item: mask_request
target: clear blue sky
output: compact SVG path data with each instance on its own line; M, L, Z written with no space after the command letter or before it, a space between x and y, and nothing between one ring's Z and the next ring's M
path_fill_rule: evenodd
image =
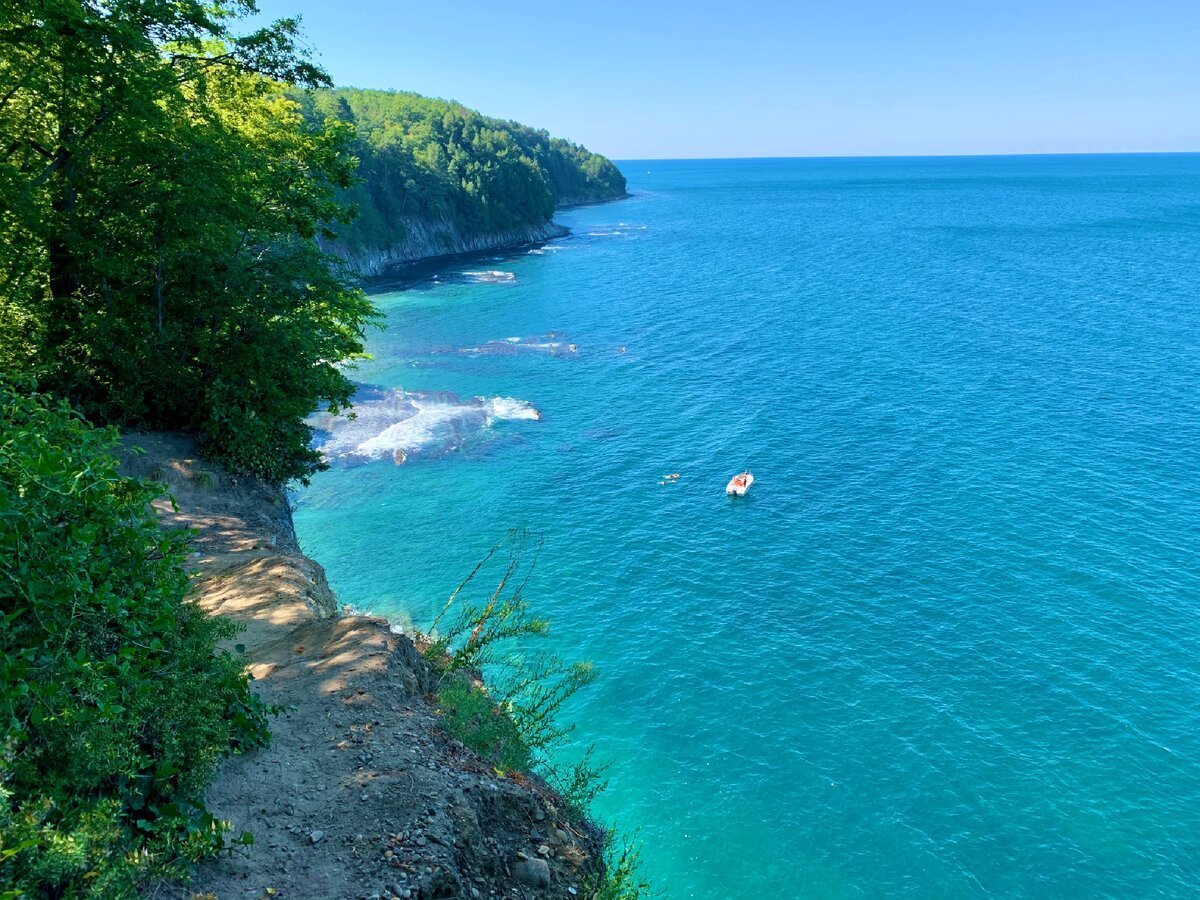
M1067 0L826 0L820 3L761 0L689 3L465 0L411 3L380 0L259 0L263 13L272 18L300 13L320 60L340 85L403 89L453 99L492 115L536 125L617 159L694 157L1159 151L1200 150L1200 0Z

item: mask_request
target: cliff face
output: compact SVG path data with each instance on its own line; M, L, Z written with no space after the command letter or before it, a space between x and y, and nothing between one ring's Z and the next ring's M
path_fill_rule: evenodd
M407 217L402 220L405 236L401 241L386 248L353 253L337 245L327 248L345 261L353 272L364 278L376 277L404 264L447 256L492 251L546 241L569 234L569 230L553 222L527 228L473 235L464 234L454 223L446 219L432 220Z
M611 196L599 198L585 196L573 197L569 196L556 199L556 209L563 209L573 207L594 205L611 202L617 200L625 199L631 196L629 193L622 190L620 193L616 193Z
M280 491L254 479L235 478L201 459L190 439L175 435L128 435L125 445L146 450L124 458L125 473L163 480L178 505L156 504L166 526L192 528L195 600L207 613L235 618L247 627L237 640L262 699L288 711L273 721L271 746L228 759L210 789L207 803L214 814L233 823L232 835L250 830L255 842L201 865L191 885L162 884L152 887L154 897L415 898L478 898L496 896L566 898L587 896L587 884L601 875L600 837L592 827L571 819L555 794L535 777L498 777L490 764L445 735L430 701L438 676L406 636L394 633L384 619L339 613L321 567L298 549L286 500Z

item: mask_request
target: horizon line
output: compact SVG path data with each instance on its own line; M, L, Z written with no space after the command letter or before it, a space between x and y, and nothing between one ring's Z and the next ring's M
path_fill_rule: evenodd
M904 159L1015 158L1040 157L1113 156L1169 156L1200 155L1200 150L1127 150L1123 151L1059 151L994 153L990 152L966 153L890 154L852 154L770 155L698 156L626 157L608 156L614 162L665 162L688 161L769 161L792 160L832 160L855 159L861 160Z

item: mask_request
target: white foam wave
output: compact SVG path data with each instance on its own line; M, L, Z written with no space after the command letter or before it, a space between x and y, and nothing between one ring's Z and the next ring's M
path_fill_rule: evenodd
M412 393L397 389L357 397L354 405L355 419L318 414L310 419L310 424L327 434L320 448L327 459L362 460L391 459L398 463L422 456L437 456L456 451L497 421L508 420L539 420L541 415L531 403L511 397L473 398L465 401L450 393Z
M492 415L497 419L506 420L540 420L541 416L540 412L527 401L505 397L498 397L490 399L490 407Z
M542 335L527 337L507 337L501 340L493 340L479 346L459 348L457 352L468 355L504 355L508 356L541 353L557 356L575 354L578 348L573 344L567 344L560 340L553 339L565 336L560 332L553 331Z
M647 225L633 225L622 222L615 225L601 225L593 226L597 229L586 233L589 236L622 236L634 232L647 230Z
M466 271L461 273L463 277L477 283L512 283L516 281L516 277L515 273L498 270L487 270L483 271Z

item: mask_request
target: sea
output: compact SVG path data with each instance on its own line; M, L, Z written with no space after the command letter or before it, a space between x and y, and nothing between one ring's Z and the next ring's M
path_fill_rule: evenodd
M671 898L1192 897L1200 884L1200 155L622 161L630 198L559 212L572 234L543 246L416 269L373 287L386 327L371 333L353 422L313 421L332 467L295 494L298 536L344 602L408 628L428 628L454 589L512 528L531 534L526 600L553 624L543 644L567 659L592 661L600 675L563 713L578 726L559 752L565 760L592 743L609 769L597 816L641 841L643 873ZM746 469L756 478L745 499L726 496L727 480ZM482 597L497 581L488 567L468 590Z

